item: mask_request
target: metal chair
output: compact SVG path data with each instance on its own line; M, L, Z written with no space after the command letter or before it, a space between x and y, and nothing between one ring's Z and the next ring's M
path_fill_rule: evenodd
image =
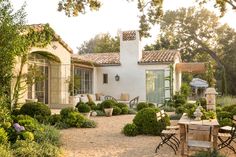
M212 130L211 126L197 125L188 125L187 131L188 131L187 149L187 154L189 154L189 149L194 148L206 149L210 152L213 147L213 142L211 140L211 130ZM197 138L201 137L205 137L203 136L208 135L208 139L206 140L202 140L196 139L197 136ZM194 136L194 138L192 139L190 139L190 136Z
M230 132L226 133L228 132L224 133L218 133L218 139L219 139L221 143L218 146L218 150L222 149L226 147L233 151L235 154L236 152L236 151L234 147L232 146L232 142L236 142L234 141L236 138L236 117L235 115L232 121L233 123L231 127L230 128ZM224 127L222 127L221 130L224 130ZM227 130L225 126L226 132ZM229 128L228 126L227 128Z
M135 106L137 106L137 105L139 101L139 96L136 97L129 101L129 107L132 108Z
M116 103L117 101L113 96L107 95L103 98L106 100L114 100Z
M173 129L170 129L172 127L168 127L170 128L168 129L162 130L162 131L160 136L162 141L158 144L155 150L156 154L157 152L157 150L161 147L159 146L163 146L165 144L169 146L175 153L175 155L177 151L179 146L180 142L178 138L176 136L178 132L178 128L176 129L177 128ZM164 118L166 115L163 109L163 111L156 113L157 118L157 122L158 121L164 122L162 118ZM163 125L165 125L164 123Z

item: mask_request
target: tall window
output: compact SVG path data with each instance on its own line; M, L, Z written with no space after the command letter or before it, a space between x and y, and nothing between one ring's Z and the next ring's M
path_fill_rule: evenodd
M107 84L108 82L108 74L103 74L103 84Z
M78 87L74 87L74 92L75 94L79 94L92 93L92 77L93 71L91 69L87 69L78 67L75 67L74 72L74 79L77 79L75 80L81 82L75 86L77 86Z
M147 71L146 72L146 95L147 101L157 103L159 104L164 103L165 97L165 83L164 74L164 70L149 70Z
M48 104L49 102L49 68L50 64L48 60L38 55L30 55L30 58L29 58L31 66L28 67L29 72L27 73L30 73L30 70L32 74L34 74L33 78L30 79L34 79L30 81L34 83L32 84L28 84L28 98L30 99L34 98L38 99L39 102L44 102L42 103ZM35 67L33 68L29 68L31 67Z

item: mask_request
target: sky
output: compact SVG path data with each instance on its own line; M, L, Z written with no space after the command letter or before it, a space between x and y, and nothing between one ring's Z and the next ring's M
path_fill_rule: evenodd
M61 38L73 49L74 53L77 53L77 48L85 41L87 41L92 38L97 34L104 33L109 33L113 36L117 35L118 30L138 30L139 25L138 12L137 7L135 2L130 3L125 0L102 0L102 6L98 11L92 12L88 12L84 15L80 15L77 17L68 17L62 12L57 12L57 5L60 0L11 0L13 5L14 9L19 9L26 2L26 11L27 15L26 20L27 24L32 24L49 23L50 25ZM163 6L164 10L173 10L177 9L181 7L187 7L195 5L195 0L164 0ZM236 20L231 20L236 18L236 12L230 11L220 21L228 23L232 27L236 29ZM154 42L159 32L158 25L151 30L152 37L144 39L142 39L142 44L143 46ZM209 4L208 8L214 10L212 6Z

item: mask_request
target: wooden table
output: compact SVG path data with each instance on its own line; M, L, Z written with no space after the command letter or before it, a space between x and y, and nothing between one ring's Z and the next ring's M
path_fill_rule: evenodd
M181 118L178 122L178 124L180 127L180 142L181 154L183 157L186 143L186 136L187 132L186 128L187 128L186 126L191 124L198 125L205 125L210 126L214 129L212 131L213 139L213 148L217 150L217 145L218 147L217 142L218 138L217 137L219 128L219 124L217 120L218 119L214 119L210 121L211 120L206 120L196 121L192 119L188 118L186 113L184 113Z

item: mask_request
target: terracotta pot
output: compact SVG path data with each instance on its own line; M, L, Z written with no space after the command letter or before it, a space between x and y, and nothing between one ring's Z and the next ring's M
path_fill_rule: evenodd
M108 118L109 117L112 116L113 108L104 108L105 114Z

